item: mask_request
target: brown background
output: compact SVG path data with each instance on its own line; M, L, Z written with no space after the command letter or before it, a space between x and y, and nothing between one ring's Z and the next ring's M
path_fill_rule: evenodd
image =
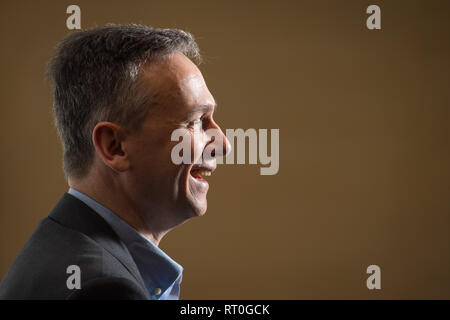
M209 87L220 105L216 118L223 128L280 128L280 172L274 176L259 176L259 165L222 165L210 179L209 208L206 216L188 222L168 235L160 246L185 268L181 299L234 298L238 299L395 298L450 298L450 192L449 66L450 4L446 1L145 1L75 1L81 8L82 28L109 23L140 23L160 27L182 27L195 34L206 61L202 68ZM1 1L1 89L0 278L5 273L33 230L67 189L61 168L61 147L52 123L50 89L44 78L45 65L56 43L66 35L66 8L72 1ZM381 6L382 31L370 31L365 27L366 9L371 3ZM369 291L366 287L366 267L374 263L381 267L382 290Z

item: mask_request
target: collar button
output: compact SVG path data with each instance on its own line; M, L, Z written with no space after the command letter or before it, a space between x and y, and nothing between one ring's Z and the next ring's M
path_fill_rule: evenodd
M162 291L161 292L161 288L155 288L153 293L155 294L153 295L160 295Z

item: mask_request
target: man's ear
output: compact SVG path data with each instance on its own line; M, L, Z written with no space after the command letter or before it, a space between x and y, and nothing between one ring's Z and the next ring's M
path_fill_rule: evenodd
M128 170L130 166L130 163L128 155L124 149L123 144L126 132L124 128L117 124L110 122L99 122L94 128L92 134L92 140L97 153L104 163L116 172L122 172Z

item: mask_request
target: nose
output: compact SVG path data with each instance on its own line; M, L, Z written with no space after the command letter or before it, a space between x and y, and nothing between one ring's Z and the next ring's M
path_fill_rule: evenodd
M213 157L220 157L225 156L229 154L231 150L231 145L225 134L223 132L217 123L213 122L213 124L210 129L212 129L212 132L209 144L212 144L213 149L211 153L212 158Z
M218 145L218 149L220 149L220 154L216 155L217 156L225 156L229 154L231 149L231 145L225 134L223 132L219 126L219 130L221 135L222 144L221 142L220 148Z

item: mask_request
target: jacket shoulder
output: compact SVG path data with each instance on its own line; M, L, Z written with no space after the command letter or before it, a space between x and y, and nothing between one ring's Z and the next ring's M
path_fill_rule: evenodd
M108 251L91 238L80 232L61 225L50 218L45 218L39 225L16 258L8 272L0 284L0 299L64 299L68 297L80 297L84 295L91 297L106 292L98 289L99 284L106 284L111 289L115 287L119 289L130 288L130 284L137 281L122 263ZM67 283L72 276L80 276L81 288L87 287L82 293L75 289L70 289ZM79 274L75 275L73 270L79 270ZM128 294L131 290L123 290ZM134 287L141 288L135 283Z

